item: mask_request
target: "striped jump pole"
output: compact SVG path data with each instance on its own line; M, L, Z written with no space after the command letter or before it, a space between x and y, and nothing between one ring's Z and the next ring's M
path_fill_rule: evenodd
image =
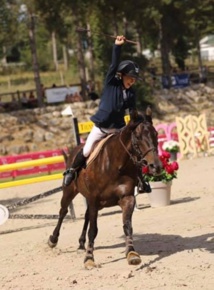
M64 156L56 156L34 160L19 162L11 164L5 164L0 166L0 172L2 172L31 167L46 165L51 164L60 163L64 161ZM62 190L62 185L60 187L53 189L41 194L23 200L7 207L0 205L0 224L4 223L8 218L16 218L16 215L13 217L13 215L9 214L9 210L13 210L20 206L23 206L27 204L42 198L46 197ZM61 173L57 174L50 175L37 177L20 180L5 182L0 184L0 189L14 186L23 185L39 182L52 180L57 179L62 179L63 175ZM72 219L76 219L73 203L71 202L69 206L71 217ZM37 218L37 215L28 215L23 218L31 217L29 218ZM48 217L45 215L43 215L43 218Z
M57 163L64 162L64 160L63 156L53 156L55 157L50 157L34 160L20 162L9 164L0 165L0 172L3 172L17 169L21 169L29 167L41 166L42 165L53 164Z
M11 164L5 164L0 166L0 172L10 171L12 170L21 169L29 167L41 166L43 165L59 163L64 161L64 160L63 156L53 156L55 157L51 157L34 160L19 162ZM57 173L59 174L55 174L49 175L36 177L19 180L6 182L0 183L0 189L3 188L11 187L16 186L30 184L38 182L49 181L51 180L62 179L62 173Z

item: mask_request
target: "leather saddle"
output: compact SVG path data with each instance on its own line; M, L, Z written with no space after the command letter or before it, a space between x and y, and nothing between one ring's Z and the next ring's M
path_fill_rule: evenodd
M95 143L91 153L86 162L86 167L94 161L98 155L104 145L108 139L112 137L112 136L116 134L110 134L108 135L104 138Z

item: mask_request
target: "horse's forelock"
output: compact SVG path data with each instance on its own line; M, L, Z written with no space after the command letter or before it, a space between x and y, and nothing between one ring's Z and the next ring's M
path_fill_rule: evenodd
M132 131L133 131L141 124L146 124L144 125L148 124L149 126L148 121L146 115L142 113L141 113L135 118L130 120L129 124L128 125L129 129Z

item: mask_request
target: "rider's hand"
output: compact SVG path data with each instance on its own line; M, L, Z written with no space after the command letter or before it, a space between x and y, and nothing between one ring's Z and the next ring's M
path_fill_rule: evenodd
M125 43L126 38L122 35L121 36L117 36L115 40L115 44L117 45L121 45Z

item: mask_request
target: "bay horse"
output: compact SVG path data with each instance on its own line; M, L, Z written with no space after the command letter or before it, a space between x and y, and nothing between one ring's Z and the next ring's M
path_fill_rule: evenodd
M87 204L87 209L85 215L85 220L82 233L79 239L79 249L85 250L85 246L87 230L89 224L88 237L88 244L84 261L85 267L96 267L94 256L94 244L98 231L97 221L98 215L98 211L104 208L119 205L122 210L123 228L125 236L126 249L125 253L129 265L137 265L141 263L140 255L135 251L133 243L132 215L135 207L135 201L134 190L138 180L139 168L142 173L142 167L148 165L151 174L159 174L161 170L161 163L158 154L158 145L157 132L152 124L152 113L150 108L147 108L146 114L142 115L134 111L128 124L118 133L116 133L106 141L96 158L84 168L80 170L76 179L68 186L63 187L63 193L59 215L58 223L49 239L48 243L50 247L55 247L57 244L61 226L64 218L68 211L68 206L79 192L86 198ZM66 168L70 167L75 156L83 145L81 144L73 149L66 162Z

